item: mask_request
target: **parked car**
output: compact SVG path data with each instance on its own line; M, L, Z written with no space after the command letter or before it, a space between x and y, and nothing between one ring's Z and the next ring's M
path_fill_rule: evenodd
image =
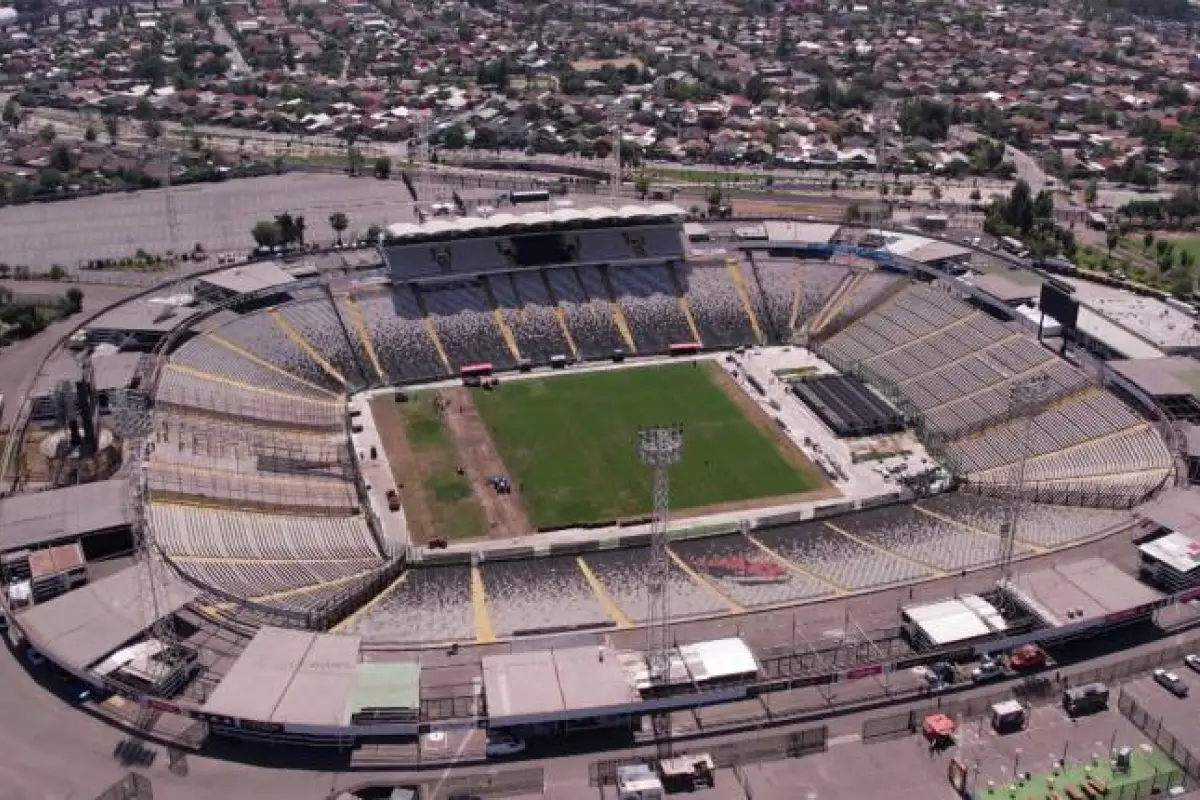
M971 675L972 681L976 683L981 683L997 679L1004 676L1004 666L1002 662L990 656L985 655L980 661L978 666L973 669Z
M511 756L523 752L526 748L526 741L506 731L489 731L486 738L485 753L487 757L492 758Z
M1160 668L1154 670L1153 675L1154 680L1161 686L1179 698L1183 698L1187 696L1189 692L1189 687L1176 673Z
M386 491L386 496L389 508L392 511L397 511L401 509L399 497L396 491L390 489Z
M1194 654L1190 654L1184 657L1185 664L1195 671L1200 673L1200 656Z

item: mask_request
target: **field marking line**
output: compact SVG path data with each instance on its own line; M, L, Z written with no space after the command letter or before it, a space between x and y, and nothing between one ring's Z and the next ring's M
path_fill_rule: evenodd
M974 350L959 358L944 362L935 369L930 371L917 374L912 377L898 382L896 386L902 386L915 381L927 379L929 375L938 374L948 368L962 363L981 354L985 354L996 348L1006 345L1014 340L1022 338L1023 334L1017 333L1011 333L1003 338L994 341L982 348Z
M226 339L215 332L205 334L209 340L259 365L321 394L335 399L340 398L338 394L327 389L319 386L291 373Z
M410 572L403 572L376 595L343 620L332 627L329 632L336 634L346 629L364 616L393 592L407 581Z
M916 559L874 544L852 534L830 522L826 521L822 525L856 543L892 558L906 562L923 570L933 570L932 577L946 577L949 573L942 569Z
M913 504L912 508L918 512L952 526L983 537L998 541L1001 539L1000 535L965 523L921 506L919 502ZM1045 555L1048 551L1045 547L1032 543L1016 537L1023 543L1030 547L1034 555Z
M788 559L784 556L770 548L751 534L745 533L745 537L748 541L786 569L800 575L824 584L832 588L835 594L843 596L849 594L850 590L841 584L817 573Z
M324 372L344 387L348 385L346 378L324 358L306 337L276 308L268 310L268 316L294 344L298 347Z
M496 642L496 636L487 606L486 591L481 568L477 565L471 565L470 570L471 598L474 630L477 644L491 644Z
M327 400L306 397L298 394L292 394L275 389L257 386L232 378L204 371L193 367L175 363L169 363L165 369L175 371L244 390L276 397L287 400L325 407L334 407L338 405L335 395L325 392L331 399Z
M665 552L679 569L701 588L727 605L730 612L735 613L744 613L746 609L730 597L721 589L693 569L668 545Z
M377 355L371 335L361 308L358 304L357 299L353 294L346 294L343 299L352 325L358 336L361 344L378 378L383 382L387 382L387 377Z
M584 560L582 556L576 556L576 562L579 569L600 604L619 629L629 629L634 627L632 623L622 610L611 597L598 578Z

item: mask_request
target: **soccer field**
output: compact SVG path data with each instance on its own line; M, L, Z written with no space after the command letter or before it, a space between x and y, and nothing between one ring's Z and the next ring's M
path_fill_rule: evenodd
M690 362L658 367L642 367L506 382L492 391L474 393L474 399L505 464L516 480L533 524L540 528L641 516L650 512L649 470L638 462L633 447L639 427L663 424L682 424L685 430L684 460L671 470L672 508L677 510L710 507L802 493L821 488L827 483L817 469L774 430L764 413L755 424L721 384L728 379L716 365L706 362Z

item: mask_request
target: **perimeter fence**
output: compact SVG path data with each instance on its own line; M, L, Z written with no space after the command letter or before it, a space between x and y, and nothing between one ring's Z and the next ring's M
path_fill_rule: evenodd
M1193 781L1200 781L1200 761L1191 750L1164 726L1162 716L1156 717L1143 709L1132 696L1122 690L1118 698L1118 709L1128 720L1183 769L1184 773Z

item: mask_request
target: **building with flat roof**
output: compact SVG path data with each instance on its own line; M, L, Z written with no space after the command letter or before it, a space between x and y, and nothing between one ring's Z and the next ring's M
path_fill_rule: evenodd
M1156 401L1172 420L1200 424L1200 361L1187 356L1168 356L1155 358L1114 360L1108 363L1112 371Z
M1200 587L1200 542L1183 533L1173 532L1138 545L1141 556L1140 574L1148 581L1172 593Z
M977 595L972 594L928 603L908 606L901 609L902 630L915 645L926 647L941 647L969 642L1006 632L1008 628L1007 622L995 606Z
M39 492L14 495L0 500L0 552L59 542L66 542L90 536L127 531L129 524L127 509L128 483L122 478Z
M1138 610L1149 612L1154 604L1163 599L1163 594L1151 588L1102 558L1088 558L1019 573L1006 588L1009 594L1048 627L1057 627L1104 619L1133 619L1125 615Z
M146 350L151 348L195 311L194 307L195 299L192 295L176 293L138 297L116 306L90 322L84 328L86 343L110 343L126 349Z
M281 266L272 262L260 262L235 267L210 274L197 279L194 290L197 297L210 302L217 303L224 302L234 298L257 293L268 292L273 289L282 292L289 285L295 282L296 278Z

